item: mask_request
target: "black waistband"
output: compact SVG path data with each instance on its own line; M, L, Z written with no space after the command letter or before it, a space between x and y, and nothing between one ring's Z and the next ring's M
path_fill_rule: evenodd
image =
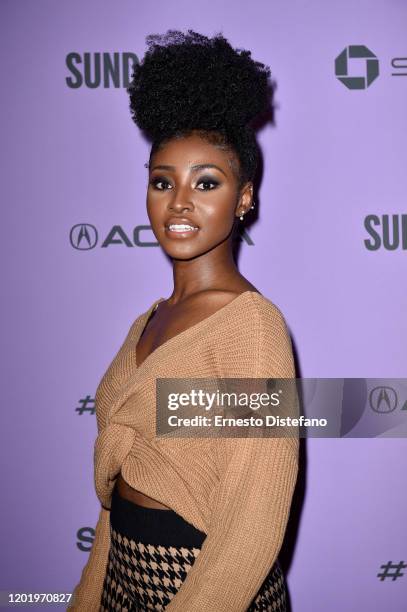
M150 508L138 505L120 496L117 490L116 483L112 493L110 520L112 527L126 537L145 544L181 547L179 546L200 548L206 536L205 532L200 531L174 511L156 508Z

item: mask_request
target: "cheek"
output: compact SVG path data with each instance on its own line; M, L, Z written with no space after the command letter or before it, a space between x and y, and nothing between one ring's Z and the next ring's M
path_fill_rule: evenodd
M209 223L221 226L229 226L233 220L235 207L234 201L230 193L214 196L210 200L209 196L205 201L201 200L201 204L199 208L201 217Z
M152 223L156 222L156 223L160 222L167 213L166 206L164 200L153 196L155 195L147 196L146 208L148 216Z

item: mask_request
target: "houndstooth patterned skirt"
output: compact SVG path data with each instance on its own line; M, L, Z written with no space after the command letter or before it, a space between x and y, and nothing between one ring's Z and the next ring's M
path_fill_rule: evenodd
M172 510L145 508L120 497L115 487L113 492L110 519L111 542L100 608L100 612L144 612L152 610L163 611L179 589L200 552L206 534L198 530ZM286 612L286 588L285 579L278 560L277 560L246 612Z

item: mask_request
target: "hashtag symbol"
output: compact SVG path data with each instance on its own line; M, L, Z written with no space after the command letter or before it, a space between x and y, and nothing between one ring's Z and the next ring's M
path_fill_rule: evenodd
M82 399L78 400L80 405L75 409L78 413L79 415L83 415L86 411L93 415L95 412L95 399L88 395Z
M407 568L407 565L401 560L398 564L393 564L390 560L388 563L380 566L384 571L376 575L382 580L383 582L385 578L392 578L394 582L398 578L404 575L401 569ZM391 574L390 570L397 570Z

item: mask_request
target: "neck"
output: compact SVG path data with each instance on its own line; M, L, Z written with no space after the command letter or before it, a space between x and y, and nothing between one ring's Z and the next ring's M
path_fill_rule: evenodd
M209 290L224 289L243 278L237 268L236 263L233 258L231 235L227 240L203 254L188 260L173 259L173 273L174 287L170 300L175 301L183 299L188 296L202 291Z

